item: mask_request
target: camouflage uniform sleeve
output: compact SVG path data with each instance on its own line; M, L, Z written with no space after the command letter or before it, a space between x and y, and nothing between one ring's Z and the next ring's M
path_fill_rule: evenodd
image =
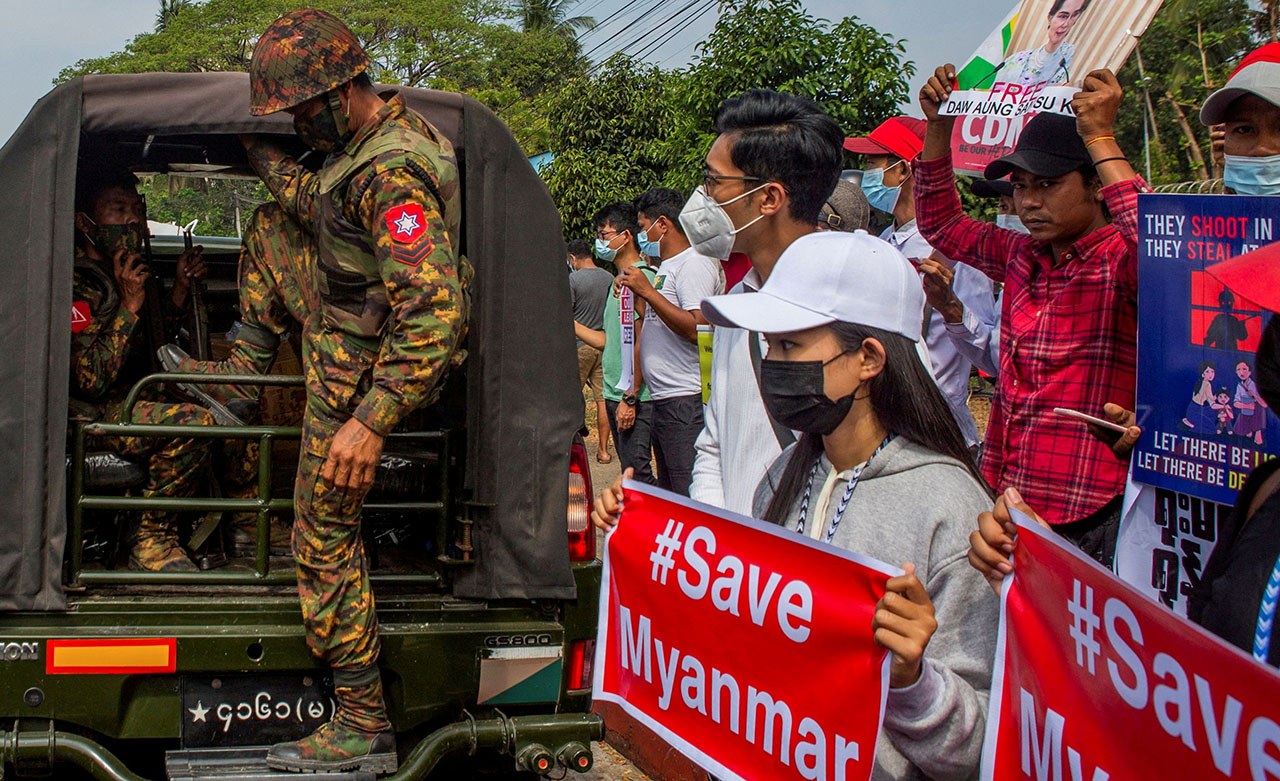
M358 218L371 231L380 272L392 311L389 339L385 339L373 372L374 384L353 415L378 434L386 435L403 416L425 403L443 376L459 346L464 320L464 302L456 252L449 237L438 201L418 174L403 166L374 174L358 204Z
M314 214L315 200L318 193L318 178L276 145L262 137L255 137L246 148L248 159L255 172L271 192L278 203L289 215L305 223L310 223Z
M127 355L129 341L140 321L138 316L121 305L111 312L102 311L105 296L89 287L79 284L78 278L73 289L73 316L71 344L71 372L75 390L86 399L96 399L108 390L114 382ZM85 315L89 320L82 330L76 331L76 317Z

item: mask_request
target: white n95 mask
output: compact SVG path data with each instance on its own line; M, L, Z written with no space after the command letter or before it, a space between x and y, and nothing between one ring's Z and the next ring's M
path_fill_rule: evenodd
M721 204L710 197L702 185L696 188L681 211L679 219L687 237L694 248L701 254L726 261L732 249L735 235L764 217L763 213L740 228L735 228L731 219L722 207L766 187L766 182Z

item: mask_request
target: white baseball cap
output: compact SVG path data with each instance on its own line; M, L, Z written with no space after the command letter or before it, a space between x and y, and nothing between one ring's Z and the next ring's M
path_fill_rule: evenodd
M1227 109L1233 101L1245 94L1252 94L1280 107L1280 43L1269 43L1253 51L1245 57L1224 86L1209 96L1201 107L1200 116L1203 125L1212 126L1224 121Z
M759 293L712 296L702 300L701 311L708 321L716 325L736 327L766 333L788 333L817 327L839 321L877 328L902 335L914 342L920 342L925 298L919 276L905 256L890 244L861 230L853 232L818 232L798 238L783 253Z

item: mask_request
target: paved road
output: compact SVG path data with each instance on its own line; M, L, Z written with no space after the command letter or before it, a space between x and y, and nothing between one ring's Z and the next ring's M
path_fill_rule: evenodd
M616 751L604 743L594 743L593 747L594 763L593 769L587 773L580 776L570 773L566 781L574 778L586 781L618 781L624 779L628 781L647 781L649 777L636 768Z

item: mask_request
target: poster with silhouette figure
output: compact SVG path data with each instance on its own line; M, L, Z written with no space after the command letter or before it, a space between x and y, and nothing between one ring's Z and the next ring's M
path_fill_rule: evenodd
M1251 469L1280 452L1280 421L1259 394L1253 377L1254 355L1270 312L1223 286L1206 268L1272 241L1276 222L1280 222L1280 198L1221 195L1146 194L1139 197L1139 279L1137 412L1143 435L1133 453L1133 477L1137 481L1222 504L1231 504Z

